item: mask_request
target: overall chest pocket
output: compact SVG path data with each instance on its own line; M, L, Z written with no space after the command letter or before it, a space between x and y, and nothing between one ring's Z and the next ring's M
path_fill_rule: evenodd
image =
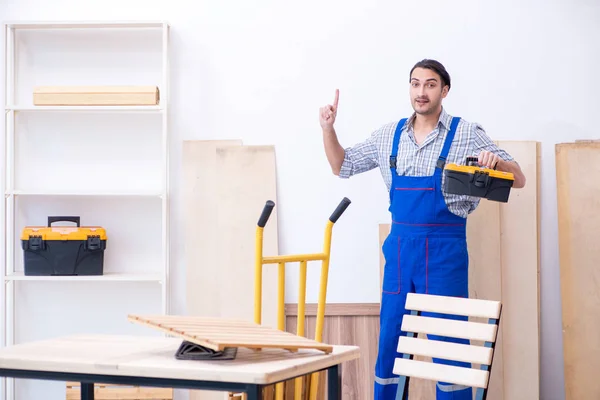
M391 207L393 219L397 223L425 225L435 223L436 207L436 202L438 198L435 185L431 183L427 183L422 185L396 186L393 194Z

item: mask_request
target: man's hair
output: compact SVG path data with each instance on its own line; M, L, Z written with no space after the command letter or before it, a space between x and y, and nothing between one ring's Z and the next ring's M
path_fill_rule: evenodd
M411 70L409 76L409 82L413 71L417 68L422 68L429 69L434 71L441 77L442 83L442 87L446 85L450 88L451 86L451 81L450 76L443 65L439 62L435 60L431 59L425 59L416 63Z

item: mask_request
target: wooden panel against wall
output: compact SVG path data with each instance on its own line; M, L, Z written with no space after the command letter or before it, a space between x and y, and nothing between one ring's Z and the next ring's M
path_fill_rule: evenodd
M326 307L323 334L323 341L330 344L359 346L361 350L360 358L342 365L343 400L366 400L373 399L374 370L377 353L377 347L379 331L379 303L359 304L346 303L344 304L327 304ZM315 336L317 304L307 304L305 310L305 328L306 336L313 340ZM288 332L296 333L297 321L297 304L287 304L286 309L286 328ZM326 400L326 376L323 372L319 380L319 390L318 399ZM291 381L286 384L286 399L293 399L294 383Z
M500 203L502 275L502 295L503 309L502 320L504 399L509 400L537 400L540 395L540 320L539 287L540 244L539 235L539 174L540 146L539 142L517 141L500 141L499 146L504 149L518 161L527 181L526 186L521 189L513 189L508 203Z
M182 159L185 218L186 308L189 315L241 318L253 321L255 233L257 221L267 200L276 200L275 152L273 146L242 146L239 140L225 141L184 141ZM266 268L263 275L263 323L276 327L276 311L277 269ZM264 232L264 255L278 255L277 229L277 207L272 213ZM190 391L190 400L222 400L226 393L213 391Z
M564 365L566 400L600 399L600 380L597 375L600 368L600 295L600 269L597 264L600 259L599 233L600 229L600 186L598 178L600 174L600 142L582 142L575 143L565 143L556 145L556 174L558 205L560 267L562 309Z

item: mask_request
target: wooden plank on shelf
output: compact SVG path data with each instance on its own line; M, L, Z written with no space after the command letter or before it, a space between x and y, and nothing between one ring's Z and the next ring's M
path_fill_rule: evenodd
M589 399L600 399L600 381L597 377L597 372L600 368L600 323L597 316L600 312L600 293L598 260L600 256L597 233L600 228L600 215L597 211L599 203L600 191L598 180L600 173L600 141L576 141L576 143L560 143L555 146L557 198L559 231L559 253L562 311L563 341L565 388L566 400Z
M535 400L540 398L540 323L539 284L540 247L539 230L539 189L540 143L533 141L500 141L499 146L504 149L517 160L527 180L526 187L519 189L512 189L508 203L500 203L502 278L502 297L503 307L502 320L504 399L527 399Z
M188 315L193 316L240 318L253 322L254 314L254 262L256 224L266 201L271 199L277 203L275 152L273 146L243 146L241 140L220 140L216 141L183 141L183 176L185 216L186 303ZM276 328L276 285L277 269L266 267L263 272L263 323ZM277 204L264 231L264 255L278 255L277 226ZM190 400L224 399L225 393L204 391L191 391Z
M33 103L37 106L150 106L154 106L159 104L160 96L159 88L155 86L42 86L34 88L33 94Z

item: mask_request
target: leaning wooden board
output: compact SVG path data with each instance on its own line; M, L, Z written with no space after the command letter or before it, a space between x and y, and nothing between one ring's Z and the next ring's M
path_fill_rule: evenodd
M560 143L555 146L559 242L560 281L561 287L564 365L566 400L589 399L600 399L600 381L596 373L600 368L600 323L598 319L600 312L600 293L598 260L600 259L600 247L598 243L598 232L600 228L600 216L598 212L600 189L598 178L600 171L600 142L590 141L579 141L575 143Z
M275 154L273 146L243 146L240 140L218 141L184 141L182 157L185 217L186 303L188 316L244 318L253 322L254 288L254 257L256 224L266 200L276 200L276 185ZM264 268L263 279L263 323L272 326L276 326L277 272L276 268ZM264 232L264 255L278 254L277 227L277 206L273 211ZM202 391L195 391L190 393L190 400L222 400L225 393Z
M504 307L490 382L489 400L539 399L539 342L539 154L539 142L501 141L496 143L517 159L527 179L527 186L522 189L513 189L508 204L482 200L478 208L469 216L467 230L470 270L469 292L471 297L494 300L501 299ZM413 380L409 389L418 397L430 398L435 388L430 382ZM389 230L389 224L381 224L379 228L380 248ZM380 251L380 284L383 276L384 259Z
M539 286L540 262L540 210L539 203L540 181L540 143L531 141L500 141L499 145L512 155L519 163L527 181L525 188L512 190L509 202L500 206L502 265L502 300L503 304L502 325L503 332L504 398L508 400L536 400L540 398L540 290Z

